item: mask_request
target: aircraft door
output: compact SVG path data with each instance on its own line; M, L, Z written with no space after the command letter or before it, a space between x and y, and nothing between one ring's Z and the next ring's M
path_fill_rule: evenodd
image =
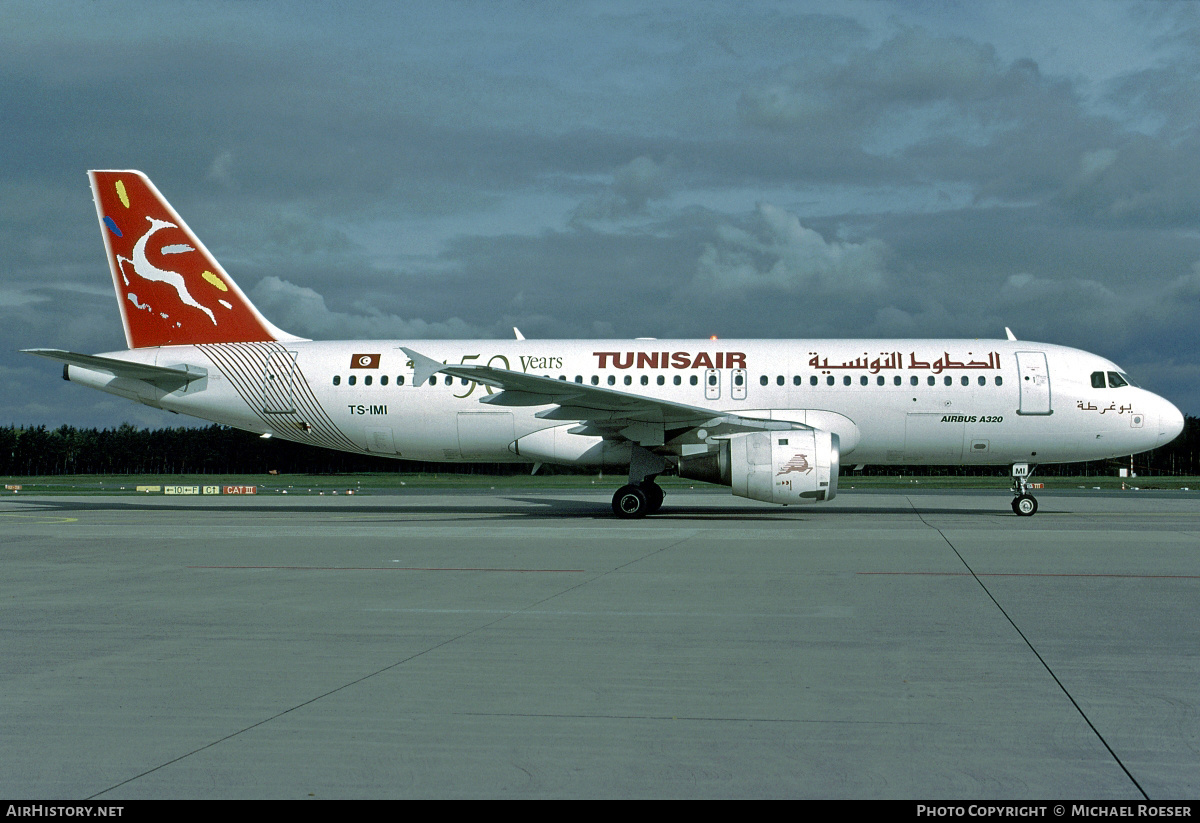
M514 415L510 412L458 412L457 417L458 437L462 459L505 459L511 456L510 445L515 439L514 426Z
M948 464L961 462L963 455L964 437L966 427L965 423L945 419L956 416L938 413L910 413L906 415L905 432L905 459L915 464ZM965 417L957 416L964 421Z
M287 351L276 351L269 354L264 370L262 392L262 411L266 414L291 414L296 412L293 389L296 353Z
M716 369L707 369L705 375L705 400L716 400L720 398L721 392L721 384L720 371Z
M367 448L369 452L384 454L396 454L393 429L389 427L366 427L365 431Z
M741 368L732 370L731 377L731 395L734 400L745 400L747 388L746 383L746 370Z
M1016 352L1020 385L1020 406L1017 414L1026 415L1048 415L1052 413L1050 381L1046 356L1044 352Z

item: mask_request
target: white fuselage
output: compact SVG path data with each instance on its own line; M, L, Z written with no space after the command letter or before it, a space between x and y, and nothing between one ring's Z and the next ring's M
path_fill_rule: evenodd
M420 386L414 385L412 363L400 348L407 345L448 364L485 365L745 416L783 420L832 431L840 437L842 461L854 464L994 464L1071 462L1127 455L1151 449L1172 439L1182 427L1182 414L1169 402L1145 390L1105 378L1122 370L1106 359L1079 350L1023 341L971 340L648 340L358 341L211 344L138 349L106 354L111 358L160 366L188 365L206 370L208 376L171 391L138 381L70 365L69 379L154 406L251 431L320 446L422 461L532 462L519 452L522 438L564 423L534 416L549 406L495 406L478 402L496 390L471 381L441 374ZM685 454L704 439L693 431L668 432L661 453Z

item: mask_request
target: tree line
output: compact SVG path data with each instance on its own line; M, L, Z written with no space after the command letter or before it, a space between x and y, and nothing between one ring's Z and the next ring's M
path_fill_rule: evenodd
M368 472L423 472L489 474L527 474L527 464L460 464L416 462L332 451L274 438L268 439L222 425L192 428L139 429L127 423L113 429L81 429L66 425L50 430L45 425L0 427L0 476L101 474L258 474L272 471L291 474L338 474ZM1200 475L1200 418L1186 417L1184 433L1171 444L1132 458L1132 467L1138 475ZM984 466L868 466L864 474L921 474L1008 475L1007 466ZM1130 468L1129 456L1112 460L1038 466L1039 476L1116 475L1119 468ZM544 473L595 472L546 465ZM852 455L843 460L843 473L854 467Z

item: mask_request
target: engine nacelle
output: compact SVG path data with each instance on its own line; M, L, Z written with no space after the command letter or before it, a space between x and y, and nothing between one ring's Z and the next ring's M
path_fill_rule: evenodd
M814 503L833 499L836 494L840 460L838 435L827 431L812 429L802 430L755 432L735 435L729 439L732 494L753 499L781 504Z
M736 434L721 442L719 450L708 454L682 458L679 463L679 476L731 486L734 495L780 504L813 503L835 498L840 464L839 435L817 429L799 430L767 431Z

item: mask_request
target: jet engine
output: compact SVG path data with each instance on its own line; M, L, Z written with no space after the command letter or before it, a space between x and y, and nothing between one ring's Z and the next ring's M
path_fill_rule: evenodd
M730 486L735 495L777 504L814 503L833 499L836 493L840 459L838 435L817 429L739 433L721 440L718 451L680 458L677 473L682 477Z

